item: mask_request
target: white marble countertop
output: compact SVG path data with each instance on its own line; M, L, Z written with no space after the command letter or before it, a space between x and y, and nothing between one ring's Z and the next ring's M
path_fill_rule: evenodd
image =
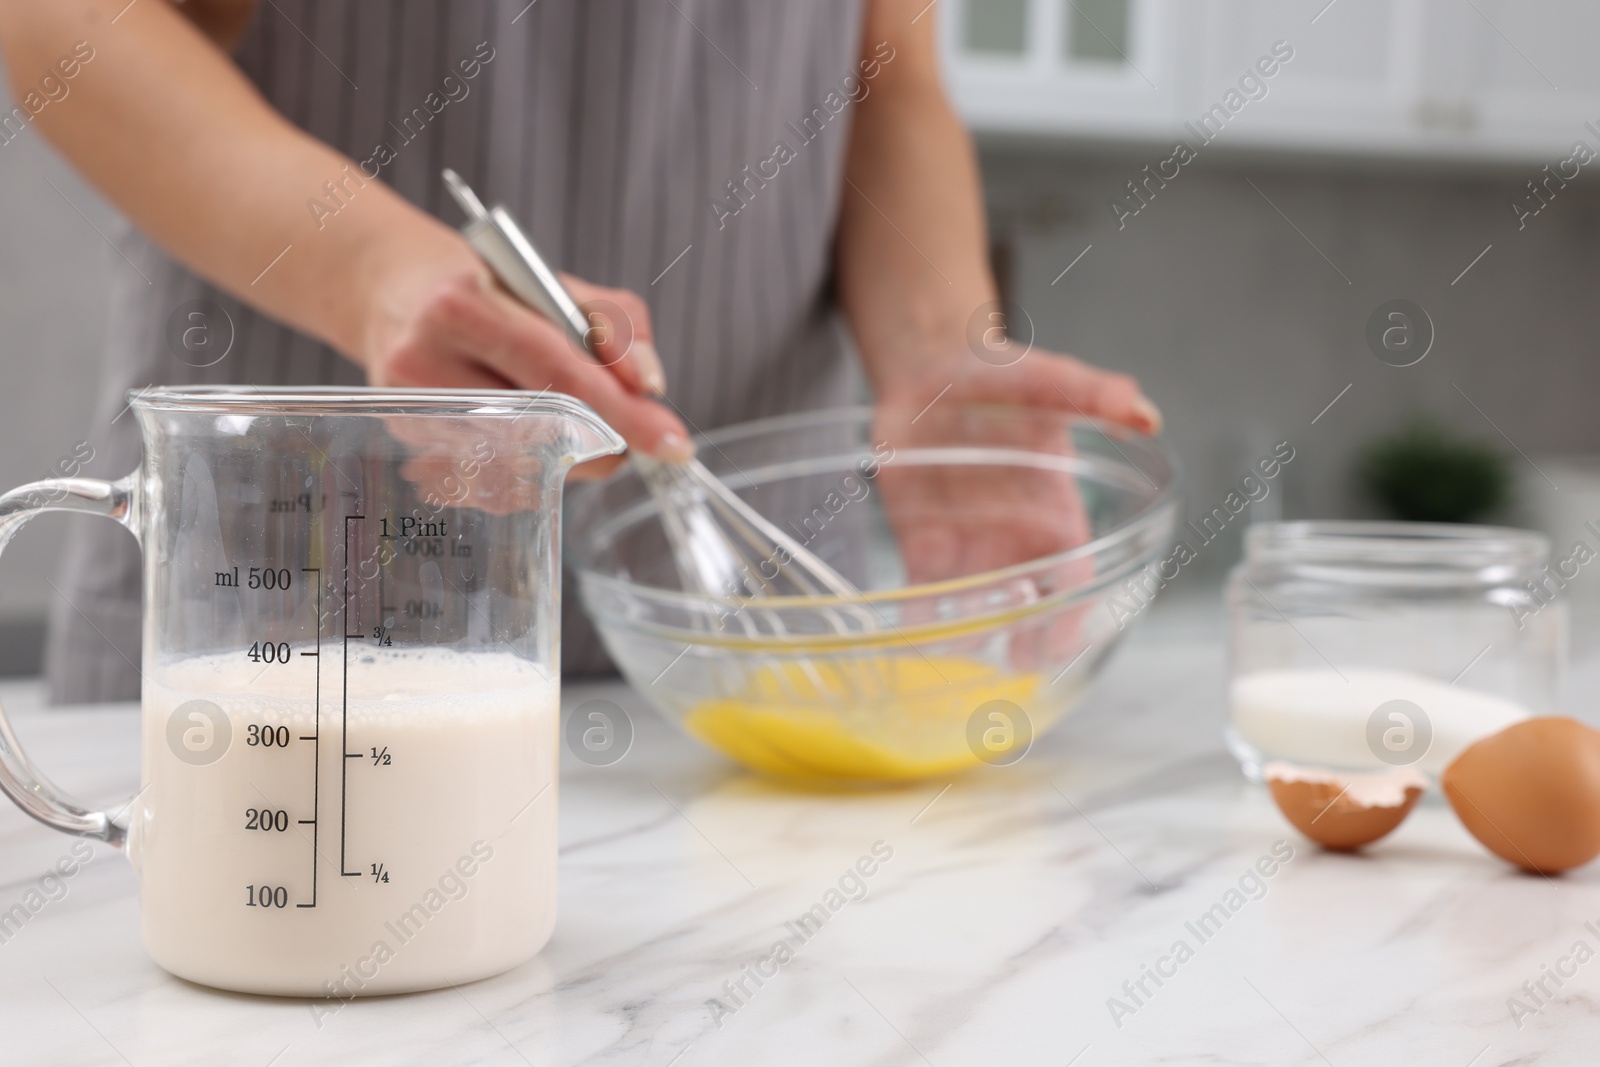
M0 946L0 1060L7 1064L412 1064L871 1065L1334 1064L1594 1064L1600 1057L1600 964L1584 965L1518 1026L1507 1005L1582 942L1600 949L1600 864L1554 881L1517 874L1483 852L1440 803L1422 807L1390 838L1358 857L1321 853L1283 823L1263 791L1245 785L1221 744L1223 663L1215 614L1157 610L1134 633L1077 712L1018 764L904 789L860 794L800 794L743 773L674 732L622 686L568 686L566 703L605 695L634 714L635 747L615 766L562 765L560 919L551 945L528 966L458 990L356 1001L319 1022L309 1002L215 993L165 975L140 948L134 875L122 857L103 847L56 899ZM64 786L99 802L126 796L137 780L137 725L130 708L44 712L33 684L7 683L0 691L34 757ZM791 933L786 928L880 840L894 852L850 903L726 1016L707 1005L715 997L735 1007L723 986ZM72 844L6 805L0 808L0 911L12 906ZM1203 941L1190 927L1279 843L1294 853ZM1158 964L1167 975L1134 998L1124 988ZM1192 951L1181 963L1168 954L1181 939ZM1113 1019L1109 997L1134 1009Z

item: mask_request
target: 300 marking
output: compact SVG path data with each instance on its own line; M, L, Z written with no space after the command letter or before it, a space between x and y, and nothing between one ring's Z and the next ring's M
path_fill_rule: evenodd
M274 727L250 723L248 727L247 746L274 747L286 748L290 742L290 732L287 726Z

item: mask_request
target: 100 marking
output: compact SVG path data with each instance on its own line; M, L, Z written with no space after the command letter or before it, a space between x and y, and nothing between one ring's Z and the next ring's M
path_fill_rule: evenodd
M247 885L247 907L286 908L288 901L287 887L278 887Z

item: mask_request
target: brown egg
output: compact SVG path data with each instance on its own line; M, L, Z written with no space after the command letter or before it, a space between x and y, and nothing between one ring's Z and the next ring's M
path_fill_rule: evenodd
M1337 851L1354 851L1389 834L1403 821L1425 789L1426 782L1420 774L1407 768L1379 774L1341 777L1331 773L1275 762L1263 769L1271 794L1280 811L1301 833L1326 848Z
M1562 717L1533 717L1470 745L1446 770L1440 782L1451 805L1467 829L1491 851L1512 864L1534 872L1552 874L1583 865L1600 853L1600 733L1576 720Z

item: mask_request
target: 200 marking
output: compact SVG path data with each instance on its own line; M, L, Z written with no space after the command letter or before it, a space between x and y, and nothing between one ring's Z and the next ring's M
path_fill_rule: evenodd
M246 808L246 829L273 832L285 832L289 824L288 811L282 810Z

